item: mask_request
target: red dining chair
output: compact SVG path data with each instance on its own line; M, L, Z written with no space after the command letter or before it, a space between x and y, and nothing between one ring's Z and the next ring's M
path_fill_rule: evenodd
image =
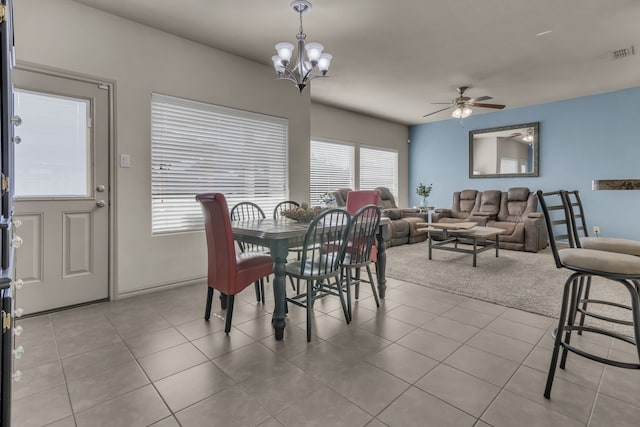
M273 261L270 255L257 252L247 252L236 255L235 247L228 206L224 195L220 193L205 193L196 195L196 200L201 203L204 218L208 257L208 289L204 320L209 320L214 289L218 290L227 300L225 330L226 335L230 332L235 295L258 280L272 273L273 269Z

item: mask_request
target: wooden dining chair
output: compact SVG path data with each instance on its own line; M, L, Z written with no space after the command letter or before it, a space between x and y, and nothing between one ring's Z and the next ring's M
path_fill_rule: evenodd
M208 274L207 278L208 288L204 320L209 320L214 289L218 290L223 297L220 301L226 301L225 334L230 332L235 295L256 281L272 273L273 269L273 259L267 254L256 252L247 252L236 254L233 234L228 207L224 195L220 193L205 193L196 195L196 199L201 205L204 218L207 246Z
M277 220L283 217L283 211L288 210L292 210L297 208L300 207L300 204L294 201L288 200L289 201L285 201L278 203L274 209L273 216L273 220Z
M286 264L286 275L297 281L302 280L306 281L306 292L298 292L294 295L286 298L287 302L306 308L307 320L307 342L311 341L313 305L315 300L331 295L339 296L347 324L350 320L343 285L339 279L341 266L350 228L350 216L344 209L330 209L319 214L310 224L305 234L301 260Z
M379 190L360 190L356 191L352 191L347 194L346 207L347 211L353 216L358 210L367 205L380 206L380 202L381 194ZM370 252L371 260L375 263L376 271L378 273L377 256L377 239L374 238L374 241ZM359 283L361 270L359 269L355 270L357 283ZM355 300L359 299L359 284L355 288Z
M233 206L230 215L231 221L248 220L254 220L265 219L266 217L263 210L256 204L252 202L240 202ZM237 242L239 248L242 253L256 252L266 254L267 251L265 247L244 242ZM265 303L264 286L264 278L261 278L255 282L255 288L256 298L258 302Z
M345 255L341 267L341 280L346 283L347 307L350 321L352 317L351 290L351 286L355 285L356 293L356 299L359 299L359 287L361 282L369 283L377 306L381 306L371 270L369 265L373 262L371 254L375 247L376 237L380 221L381 211L380 207L370 204L362 207L354 214L351 220L351 229L345 251ZM360 274L362 267L366 269L368 280L362 279Z

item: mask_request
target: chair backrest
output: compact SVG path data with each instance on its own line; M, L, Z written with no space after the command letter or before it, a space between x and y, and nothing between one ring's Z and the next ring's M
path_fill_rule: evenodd
M345 263L355 265L368 263L371 259L371 254L378 230L381 214L381 208L376 205L370 204L362 207L352 216L351 223L351 229L349 238L349 242L345 251Z
M345 207L346 205L347 197L348 193L352 191L352 189L350 188L340 188L333 192L334 198L335 196L336 206L339 207Z
M456 218L465 219L469 217L474 208L476 204L479 204L480 193L476 190L469 189L458 192L454 192L453 197L453 202L451 212L452 217Z
M567 202L567 198L564 190L560 190L546 193L538 190L537 195L545 220L549 241L557 268L562 267L558 252L558 244L571 248L581 247L578 239L577 243L572 228L571 211Z
M572 212L573 218L574 231L576 236L589 237L587 224L586 219L584 212L583 206L580 199L578 190L571 191L567 191L565 192L567 199L569 205Z
M309 277L321 278L328 277L339 273L341 264L344 257L344 252L347 242L351 220L350 214L342 209L329 209L316 216L309 226L305 235L300 266L300 274Z
M480 192L471 214L478 213L493 215L497 215L499 211L500 207L501 197L501 190L487 190Z
M394 197L389 188L385 187L376 187L375 190L379 191L380 195L380 205L385 209L391 209L398 208Z
M265 219L265 215L262 209L256 204L252 202L240 202L231 209L230 217L231 221ZM262 249L259 245L243 242L238 242L238 246L241 252L258 251Z
M224 195L220 193L204 193L196 195L196 200L201 204L204 220L207 246L208 272L208 285L226 294L235 294L236 261L234 245L234 240L227 203Z
M347 196L346 207L347 212L351 215L355 215L358 210L366 205L370 205L379 206L380 202L380 192L376 190L361 190L359 191L353 191L349 192Z
M256 204L252 202L240 202L234 206L231 210L231 221L242 220L264 219L266 217L262 209Z
M497 218L499 221L518 222L523 222L529 213L537 212L538 200L536 194L531 192L529 188L523 187L513 187L502 193L499 212Z
M285 201L281 202L277 205L276 206L274 210L273 215L274 220L277 220L283 217L283 211L287 210L291 210L299 207L301 205L300 204L294 201Z

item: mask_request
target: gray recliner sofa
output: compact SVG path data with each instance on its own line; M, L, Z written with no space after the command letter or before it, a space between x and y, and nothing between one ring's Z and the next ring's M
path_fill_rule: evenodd
M533 252L537 252L545 248L548 243L546 229L542 213L537 212L538 202L536 195L525 187L514 187L506 191L494 190L483 191L471 190L465 190L454 193L452 209L436 209L432 217L432 222L475 222L479 225L504 229L506 233L499 236L500 248Z
M394 197L390 190L386 187L378 187L374 190L380 191L380 202L382 209L382 217L388 217L391 221L389 228L388 236L385 242L388 246L395 246L403 244L421 242L427 239L427 233L423 228L419 230L418 223L424 223L428 221L428 214L414 208L398 208Z

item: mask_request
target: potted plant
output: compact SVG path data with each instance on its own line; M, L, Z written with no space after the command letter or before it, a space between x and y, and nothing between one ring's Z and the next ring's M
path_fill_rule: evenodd
M427 186L426 186L422 183L420 183L416 189L416 192L418 196L422 197L422 200L421 207L426 207L428 204L427 200L432 190L432 183Z

